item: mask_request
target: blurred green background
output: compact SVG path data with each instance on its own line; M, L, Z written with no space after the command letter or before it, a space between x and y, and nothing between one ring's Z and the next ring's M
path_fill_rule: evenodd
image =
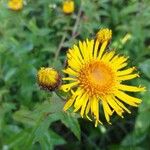
M0 3L0 149L3 150L67 150L79 150L83 149L88 150L150 150L150 0L75 0L75 12L69 15L65 15L62 10L62 4L63 0L25 0L23 9L19 11L12 11L7 8L7 0L1 0ZM104 122L104 126L99 125L96 129L94 123L90 122L85 119L77 119L78 115L71 113L64 113L62 110L64 103L56 94L44 91L39 88L36 82L36 74L38 69L43 66L55 67L60 71L64 66L66 50L79 40L89 38L93 38L98 30L105 27L112 29L113 33L113 37L110 48L116 48L118 53L130 56L130 65L136 66L140 73L140 78L129 83L134 85L138 84L146 86L147 92L140 94L135 94L143 100L139 108L130 108L133 114L125 114L124 120L116 116L112 116L112 126ZM125 43L121 40L128 34L132 35Z

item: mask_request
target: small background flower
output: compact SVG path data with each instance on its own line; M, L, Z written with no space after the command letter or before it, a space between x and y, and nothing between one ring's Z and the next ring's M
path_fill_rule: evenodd
M21 10L23 7L23 0L9 0L8 3L8 8L15 11Z
M73 13L75 8L74 0L64 0L63 5L62 7L64 8L62 8L64 13L67 14Z

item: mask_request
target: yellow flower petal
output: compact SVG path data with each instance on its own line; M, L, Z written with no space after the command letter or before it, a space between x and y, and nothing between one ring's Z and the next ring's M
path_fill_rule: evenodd
M91 110L93 113L95 117L95 127L97 127L98 123L99 121L100 123L99 118L99 105L98 100L95 96L92 100L91 106Z
M122 113L124 112L122 108L117 104L111 96L107 98L107 102L114 110L119 116L123 117Z
M87 41L87 45L88 49L87 53L89 53L89 58L92 59L93 57L93 51L94 47L93 49L94 44L94 40L88 41L88 38Z
M89 100L86 108L85 113L86 117L91 121L92 121L91 118L89 118L88 114L91 108L91 100Z
M87 102L88 97L86 93L83 94L83 95L76 99L76 101L74 107L75 107L74 112L78 111L84 103L86 100Z
M76 45L73 46L74 50L75 56L78 57L79 61L82 61L80 62L84 63L84 61L82 57L81 53L79 49ZM73 57L74 57L74 56L73 55Z
M78 81L71 83L60 86L62 87L59 88L65 92L68 92L72 87L76 86L79 82Z
M95 60L97 58L98 54L98 50L99 44L98 40L96 40L94 50L94 56L93 56Z
M134 92L136 92L145 91L145 87L141 87L131 86L120 84L119 86L118 84L118 89L125 91Z
M135 70L135 67L130 68L125 70L122 70L117 72L117 76L122 76L130 74Z
M135 78L140 76L137 74L130 74L132 75L119 76L118 79L119 80L123 81L128 80L134 79Z
M77 79L76 78L66 77L67 78L62 78L62 80L67 81L65 80L77 81Z
M106 54L102 57L102 61L107 62L108 62L112 59L115 54L115 51L112 51Z
M71 107L75 100L75 98L72 98L68 100L64 106L63 110L65 111Z
M128 63L123 63L122 64L118 65L119 66L115 68L118 70L122 69L128 65Z
M70 68L66 68L68 69L63 70L63 72L70 75L77 76L79 74L77 72Z
M97 59L101 59L102 56L108 43L106 40L104 43L103 42L99 52Z
M87 52L87 45L85 41L82 43L80 40L79 43L79 48L82 56L85 62L86 61L89 59L88 56L87 54L86 56Z
M115 65L120 65L128 60L128 57L120 56L118 56L118 55L114 57L111 62Z
M70 50L67 54L68 59L67 63L68 61L68 65L72 67L73 65L74 70L80 69L82 64L80 60L79 61L78 57L75 57L77 55L73 54L72 53L73 50ZM74 55L74 59L72 59L72 58ZM75 69L75 67L76 67L76 68Z
M121 91L117 91L116 93L115 91L115 96L116 96L121 100L126 103L132 106L135 106L136 107L142 102L141 99L130 96L127 94Z
M112 115L113 111L112 112L109 106L106 101L107 100L103 100L102 102L104 111L105 117L108 123L110 123L110 116Z
M88 100L88 96L87 99L86 97L81 107L81 112L80 112L82 119L85 111L85 110Z
M129 113L131 113L131 111L125 107L123 103L122 103L117 99L114 97L113 98L119 106L125 110Z

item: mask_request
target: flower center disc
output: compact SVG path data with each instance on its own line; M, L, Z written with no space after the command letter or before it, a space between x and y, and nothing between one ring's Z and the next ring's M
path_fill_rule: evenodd
M100 61L96 61L94 62L86 64L81 70L80 73L78 80L79 79L81 85L85 91L87 91L90 95L91 96L95 96L104 95L110 93L112 90L112 88L115 83L115 78L114 73L111 68L107 65Z

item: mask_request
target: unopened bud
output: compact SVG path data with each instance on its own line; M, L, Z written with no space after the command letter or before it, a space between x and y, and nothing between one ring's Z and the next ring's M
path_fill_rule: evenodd
M103 28L105 29L100 29L96 35L96 39L101 43L106 42L104 41L108 41L109 42L112 38L112 30L111 30L107 28Z
M46 89L52 91L53 91L59 87L61 83L61 77L59 73L54 69L52 68L48 68L42 67L38 72L37 76L38 80L38 84L44 89Z

